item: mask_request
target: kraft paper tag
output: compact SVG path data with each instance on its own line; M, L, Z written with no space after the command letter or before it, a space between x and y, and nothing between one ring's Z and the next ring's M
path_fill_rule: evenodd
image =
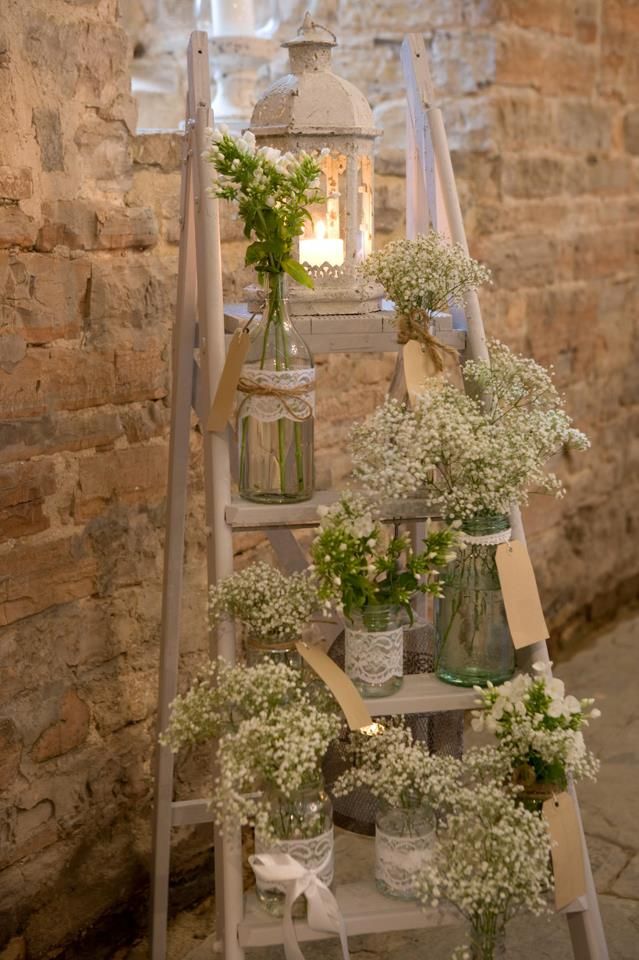
M250 336L245 327L235 331L231 340L214 399L209 414L206 427L208 431L221 432L225 430L227 424L231 417L235 400L235 396L242 369L250 344Z
M435 375L437 371L418 341L410 340L403 345L402 352L405 382L410 407L414 406L416 397L422 393L425 380Z
M549 635L542 608L534 572L526 546L520 541L514 540L507 543L499 544L496 550L496 561L506 614L509 628L515 648L519 649L547 639Z
M552 843L551 851L554 877L556 910L562 909L586 893L586 884L582 841L578 815L573 797L568 792L562 792L545 801L542 810L548 825Z
M317 646L311 646L301 641L296 644L297 650L302 657L326 684L340 706L351 730L358 731L369 726L373 723L372 718L361 696L350 679L338 665L332 660Z

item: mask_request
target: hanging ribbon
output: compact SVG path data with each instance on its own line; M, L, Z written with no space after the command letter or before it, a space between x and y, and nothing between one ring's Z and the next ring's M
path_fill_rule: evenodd
M335 897L318 875L325 869L325 864L309 869L288 854L273 853L249 856L249 862L259 882L266 885L275 884L285 890L284 916L282 921L283 933L283 943L286 960L304 960L304 956L299 946L292 917L292 905L299 896L304 895L307 901L307 924L313 930L338 934L341 942L343 960L350 960L345 924Z
M416 340L430 357L437 372L442 372L444 368L442 353L457 357L459 352L454 348L442 342L432 335L429 330L430 315L428 311L422 308L414 308L409 312L398 316L397 342L403 345L410 340Z

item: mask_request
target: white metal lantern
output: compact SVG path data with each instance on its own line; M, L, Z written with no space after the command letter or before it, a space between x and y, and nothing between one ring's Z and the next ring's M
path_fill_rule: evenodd
M308 12L296 38L281 45L289 50L290 73L276 82L264 93L255 106L250 127L260 145L274 146L284 151L328 151L321 161L322 175L321 190L326 200L312 207L313 224L308 224L304 235L299 238L298 257L315 280L315 290L309 290L296 284L290 285L290 309L296 315L360 314L380 310L379 291L358 279L356 267L372 250L373 226L373 143L379 131L374 128L372 111L363 94L355 86L332 72L331 49L338 42L329 30L314 23Z

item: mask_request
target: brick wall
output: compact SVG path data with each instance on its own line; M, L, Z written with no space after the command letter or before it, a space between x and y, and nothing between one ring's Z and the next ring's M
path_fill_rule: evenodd
M105 956L145 918L138 908L145 889L149 842L151 740L156 688L168 409L168 343L175 284L180 143L177 134L134 135L136 110L129 94L127 37L116 21L116 0L33 0L28 4L10 3L0 34L0 284L0 405L0 958L41 957L84 936L67 956ZM639 128L639 71L631 44L639 26L635 7L616 0L503 0L320 3L343 40L336 57L338 69L364 87L386 132L378 157L377 222L379 242L401 233L403 218L403 110L398 48L404 29L425 31L431 46L435 82L442 93L472 251L495 270L496 289L482 298L488 330L545 362L554 361L571 409L593 440L593 452L559 464L571 492L562 505L544 500L528 512L531 545L555 642L576 643L589 624L608 617L636 593L638 567L631 540L637 524L636 366ZM319 475L324 486L347 471L342 441L353 415L362 416L381 399L393 363L390 358L319 358ZM204 651L204 547L198 435L193 433L192 498L188 524L183 654L187 673ZM174 860L188 896L204 888L209 874L199 869L208 831L179 833ZM226 291L233 300L247 280L240 229L224 212ZM198 764L190 759L180 769L181 794L198 793ZM248 533L236 543L243 558L266 549ZM288 0L283 34L299 23L302 3Z

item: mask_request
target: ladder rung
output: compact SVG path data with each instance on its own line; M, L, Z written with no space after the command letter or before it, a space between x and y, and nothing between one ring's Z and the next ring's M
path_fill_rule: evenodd
M226 507L225 515L227 524L236 529L248 530L269 527L311 527L319 524L318 507L330 505L339 498L339 491L317 491L310 500L299 503L282 504L255 503L233 496L231 504ZM440 517L439 508L432 507L426 500L416 499L388 501L381 504L381 515L384 520L412 521Z
M182 801L173 801L171 806L172 810L171 824L175 827L201 823L214 822L214 813L209 800L205 798Z

